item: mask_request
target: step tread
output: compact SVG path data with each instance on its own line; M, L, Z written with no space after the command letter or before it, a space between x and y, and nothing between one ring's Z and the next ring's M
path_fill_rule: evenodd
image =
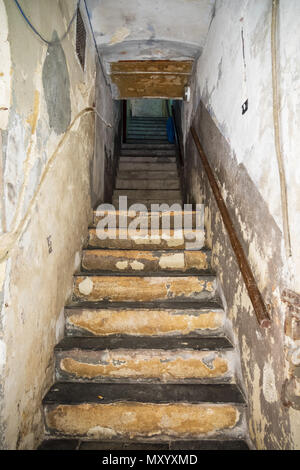
M249 447L246 441L241 439L230 439L226 440L222 439L216 440L207 439L197 440L179 440L150 442L144 441L118 441L112 439L108 441L83 441L75 439L46 439L39 445L38 450L121 450L125 451L142 450L149 450L153 451L166 450L249 450Z
M236 384L198 384L193 383L183 384L131 383L88 383L66 382L56 382L50 389L43 400L43 405L53 405L64 404L73 405L87 403L96 403L100 404L122 402L151 403L159 404L178 403L190 403L197 404L201 403L224 404L232 404L245 405L245 400L239 388Z
M55 347L55 351L66 351L72 349L76 349L94 351L98 351L108 349L157 349L164 350L191 349L199 351L202 350L222 350L234 348L228 338L224 336L195 336L195 335L159 337L151 336L141 337L143 336L113 335L107 337L75 337L75 336L63 338Z

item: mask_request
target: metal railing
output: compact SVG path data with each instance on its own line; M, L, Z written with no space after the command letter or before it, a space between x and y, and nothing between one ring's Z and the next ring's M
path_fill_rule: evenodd
M258 287L251 269L237 235L217 182L208 162L208 160L206 156L194 127L191 127L191 133L198 151L199 155L211 188L214 195L224 223L230 239L231 245L236 256L239 267L243 278L259 324L262 327L266 328L270 326L271 322L268 311Z

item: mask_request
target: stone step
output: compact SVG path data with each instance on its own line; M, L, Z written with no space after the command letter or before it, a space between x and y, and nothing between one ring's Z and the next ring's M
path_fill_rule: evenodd
M118 450L127 451L145 450L150 451L164 451L187 450L198 451L196 450L215 451L250 450L246 441L242 439L221 439L185 440L181 441L175 440L166 441L146 442L130 440L127 441L119 440L86 441L77 439L62 439L48 438L43 441L38 448L38 450L46 450L50 451L63 450L79 450L100 451L107 450L114 451ZM155 462L160 462L159 457L157 455Z
M177 303L173 301L171 309L167 302L160 302L159 307L152 302L145 303L141 306L135 303L130 304L116 303L95 303L80 302L65 307L66 333L70 336L108 336L112 335L157 336L162 336L166 337L180 334L182 336L191 334L199 336L218 335L223 334L225 315L224 311L218 302L208 302L204 304L196 302Z
M152 145L153 144L143 144L143 149L139 147L137 149L137 144L135 143L133 144L129 144L134 146L134 148L122 148L121 153L122 155L127 156L131 155L144 156L174 156L175 152L174 149L158 149L157 150L156 145L152 147ZM152 148L149 148L149 145L151 146Z
M181 199L181 191L177 190L171 190L167 189L165 190L114 190L113 195L113 199L119 198L121 196L127 196L129 200L151 200L162 201L167 199L170 200L176 200Z
M215 276L211 275L196 275L172 271L172 274L156 273L113 273L103 272L95 274L85 273L79 273L74 276L73 301L85 301L97 302L101 301L120 302L147 302L152 301L156 302L165 301L169 301L171 306L172 301L176 300L181 302L190 301L207 301L215 299L217 294L217 288Z
M148 180L164 179L166 181L171 180L175 178L178 178L178 174L177 169L172 171L146 171L148 170L141 171L129 170L131 171L125 170L120 170L120 168L117 174L118 179L130 179L135 180L139 179Z
M182 207L182 199L163 199L159 200L155 199L138 199L140 200L133 199L129 199L127 200L128 208L129 208L133 205L139 203L137 204L142 204L148 211L152 210L154 211L158 210L156 208L157 204L166 204L170 207L174 204L178 204ZM114 197L112 201L112 203L117 210L119 207L119 199L118 197Z
M126 142L134 144L138 143L151 144L161 144L168 143L168 139L167 138L155 139L149 139L151 138L144 139L132 138L128 138L127 137Z
M232 381L234 372L232 345L226 337L219 336L215 337L172 336L172 337L111 336L102 338L92 337L66 337L55 347L56 371L56 381L121 382L134 380L145 381L160 381L177 383L183 381L209 383Z
M170 143L158 144L153 144L155 145L149 144L143 144L139 143L135 144L122 143L122 150L138 149L143 148L148 149L167 150L171 150L175 152L176 151L176 147L175 145Z
M150 190L157 189L161 190L166 188L166 179L160 179L156 180L152 179L141 179L137 180L117 178L116 181L116 189L139 189ZM179 178L173 179L167 179L168 188L174 190L180 190L180 182Z
M161 135L166 136L167 134L166 126L151 126L147 127L140 125L136 125L134 126L129 126L127 130L127 137L131 134L140 134L145 136L152 135Z
M118 162L142 163L175 163L176 161L176 157L174 156L145 156L137 156L139 155L133 156L125 156L121 155Z
M98 237L103 235L102 231L98 231L94 228L90 228L88 233L87 248L94 248L120 249L155 250L177 250L186 249L197 250L202 249L204 245L205 235L204 230L187 230L183 233L180 231L171 229L168 231L160 229L157 234L147 230L142 230L138 233L133 233L122 227L115 229L108 229L105 240Z
M83 250L82 259L82 269L89 271L107 270L111 272L136 272L140 271L147 272L154 272L178 270L183 272L187 271L192 272L204 272L210 270L210 264L211 252L205 249L198 251L179 250L170 252L170 251L123 250L101 249L89 249Z
M172 229L173 229L175 223L177 228L183 227L195 229L197 221L198 226L200 226L201 218L201 214L200 210L198 213L194 210L180 210L176 211L170 210L157 212L150 212L138 213L138 217L143 227L146 226L150 228L152 222L154 227L156 222L159 228L164 224ZM127 227L137 216L137 212L130 210L126 211L122 210L108 210L102 213L96 209L93 212L93 218L92 227L96 227L99 221L103 220L103 218L108 216L110 217L115 216L116 220L116 227ZM155 183L155 180L146 181L148 183ZM119 180L123 182L128 180Z
M83 437L87 440L98 440L110 438L136 439L155 438L166 439L171 438L188 439L224 437L237 438L244 432L245 422L244 410L245 406L244 398L238 387L234 384L162 384L128 383L124 384L116 383L86 383L58 382L53 385L46 395L43 401L45 418L46 433L62 437Z
M176 163L142 163L136 162L138 163L119 162L119 170L122 171L157 171L164 172L173 171L177 171L177 167Z

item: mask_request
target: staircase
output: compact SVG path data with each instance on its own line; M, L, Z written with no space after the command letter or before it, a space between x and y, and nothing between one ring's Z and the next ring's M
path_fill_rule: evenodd
M96 226L101 217L95 212L86 247L83 251L81 272L74 274L73 302L65 308L65 338L55 347L56 381L43 399L46 436L39 449L150 450L240 450L248 448L245 438L245 403L243 395L235 381L236 353L226 333L224 312L218 295L216 279L210 267L210 252L205 248L192 251L186 249L184 236L175 239L165 234L161 227L163 215L159 215L159 235L154 238L143 232L137 237L100 240L97 236ZM128 206L136 202L143 203L148 207L153 203L182 203L174 146L166 141L165 120L154 121L137 118L129 126L127 142L122 149L113 200L116 206L120 195L128 196ZM126 228L121 223L117 235ZM171 214L173 227L175 214Z

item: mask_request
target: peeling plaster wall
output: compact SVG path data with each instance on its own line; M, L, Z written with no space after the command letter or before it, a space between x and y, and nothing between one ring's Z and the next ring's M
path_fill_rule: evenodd
M43 427L41 403L44 394L53 381L53 348L62 336L64 327L63 308L71 293L73 272L79 267L81 249L91 214L91 192L90 169L94 156L94 113L92 107L95 100L95 50L85 10L81 10L87 31L86 59L84 72L76 55L75 40L75 21L68 35L61 44L49 47L38 39L29 28L11 0L0 0L0 106L9 108L0 112L1 143L0 152L1 203L0 268L0 447L4 449L34 449L42 435ZM48 39L62 36L74 12L77 1L47 0L40 2L22 1L22 6L34 25Z
M111 89L104 76L99 62L97 60L96 87L96 105L97 109L96 120L95 153L93 161L91 165L90 171L92 183L92 206L95 207L100 203L107 202L111 202L117 165L117 156L120 155L121 131L121 101L112 99Z
M299 95L300 60L298 19L300 14L300 4L295 0L280 2L279 19L279 82L280 86L282 146L287 179L292 249L292 258L286 260L283 237L279 177L274 142L271 61L271 0L256 1L218 0L203 53L199 59L191 87L192 101L181 105L182 130L185 149L185 177L189 201L206 204L207 245L213 248L212 262L218 276L229 319L232 323L237 347L241 354L242 380L248 400L248 420L250 437L258 449L299 449L300 411L294 407L295 403L284 406L284 384L291 379L293 368L290 359L292 354L296 355L300 337L293 340L285 334L285 321L288 313L281 296L284 287L299 293L300 266L298 245L300 224L299 164L298 160L300 118ZM188 131L193 122L222 192L223 196L265 302L271 307L272 326L267 331L259 327L226 232L191 136ZM241 107L246 98L249 102L249 110L242 116Z

